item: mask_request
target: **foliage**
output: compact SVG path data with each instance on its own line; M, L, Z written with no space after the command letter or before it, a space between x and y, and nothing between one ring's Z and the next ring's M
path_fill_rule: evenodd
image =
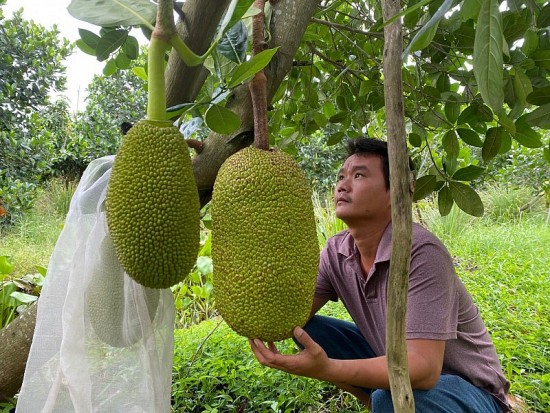
M201 230L201 238L203 238L196 263L190 274L181 282L171 288L174 295L176 314L176 324L177 328L186 328L190 326L201 322L217 315L215 308L212 291L213 287L212 280L213 269L211 255L211 232L207 229Z
M72 52L67 39L60 40L57 28L48 29L29 21L23 20L21 9L9 19L0 18L3 22L0 26L0 48L3 52L0 61L0 203L5 209L5 213L0 215L0 225L13 223L32 203L36 186L49 171L50 163L56 155L56 142L65 138L68 115L67 104L63 99L51 103L51 93L64 90L66 80L62 61Z
M34 274L27 274L22 277L15 278L10 276L14 268L9 256L0 256L0 329L4 327L13 320L22 309L36 300L42 285L44 281L45 271L44 267L37 267L38 272Z
M333 404L335 412L346 407L357 407L357 403L349 397L345 399L346 404L342 406L343 400L331 385L314 380L289 375L283 372L266 368L258 363L249 349L246 339L237 335L221 320L214 318L184 330L176 330L172 394L172 411L198 412L209 412L318 412L322 408ZM281 352L288 353L295 352L296 347L290 339L277 344Z
M550 268L547 261L547 246L550 241L550 230L539 220L533 221L502 222L498 224L488 220L477 220L473 224L457 227L454 232L441 232L434 226L434 232L441 237L455 259L457 272L472 294L490 332L503 366L504 371L511 383L511 392L522 397L536 413L550 410L550 361L547 344L550 339L550 319L547 309L550 304L550 288L546 280L550 277Z

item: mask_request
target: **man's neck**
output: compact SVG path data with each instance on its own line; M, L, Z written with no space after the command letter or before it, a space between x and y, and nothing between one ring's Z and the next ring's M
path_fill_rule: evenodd
M369 223L368 225L352 226L349 227L349 231L354 240L354 242L357 247L361 257L361 265L366 277L374 262L380 241L387 227L391 220L382 220L376 223Z

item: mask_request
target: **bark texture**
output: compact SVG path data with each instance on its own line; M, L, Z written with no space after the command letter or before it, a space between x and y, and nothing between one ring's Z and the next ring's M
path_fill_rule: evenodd
M388 295L388 307L386 325L386 350L391 393L395 413L415 413L414 402L409 375L405 335L405 330L412 227L412 205L407 144L404 120L404 101L401 75L403 43L401 23L399 19L384 28L384 57L383 61L385 102L391 182L392 224L393 228ZM400 12L399 0L383 0L382 3L385 22Z
M26 311L19 316L0 331L0 402L7 401L15 395L20 389L23 379L26 364L32 340L36 319L37 304L33 303Z

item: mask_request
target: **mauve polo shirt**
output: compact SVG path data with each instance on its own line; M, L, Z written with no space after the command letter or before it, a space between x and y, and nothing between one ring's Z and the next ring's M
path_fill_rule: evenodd
M507 397L509 383L504 376L493 344L478 310L462 282L455 273L451 257L439 239L418 224L413 224L406 330L406 339L433 339L446 341L442 374L452 374L460 376L493 395L506 412L508 408ZM360 266L360 257L352 236L346 230L330 238L321 255L315 295L323 299L341 300L355 323L377 355L385 355L385 342L387 295L392 228L390 223L386 229L381 239L373 266L365 278Z

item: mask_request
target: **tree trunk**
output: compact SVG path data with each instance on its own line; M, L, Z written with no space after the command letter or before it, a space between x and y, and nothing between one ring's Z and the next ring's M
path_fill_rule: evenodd
M36 319L37 304L36 302L31 305L20 315L0 331L0 402L6 401L14 396L18 391L22 384L24 372L32 340Z
M211 199L212 189L218 170L226 158L253 142L253 125L252 104L247 84L237 87L226 105L241 118L241 128L230 136L223 136L212 132L205 140L202 152L193 158L193 169L203 207ZM279 51L265 70L268 78L267 89L269 103L284 78L292 67L293 60L309 21L317 9L320 0L284 0L273 4L273 12L270 27L271 40L268 47L279 47ZM0 331L0 401L15 396L21 384L36 320L36 303L24 314ZM196 54L201 54L206 50L210 43L229 0L187 0L183 7L186 21L180 21L177 27L184 40ZM172 54L169 63L166 74L167 88L167 103L170 107L176 104L194 101L208 74L202 67L190 68Z
M406 413L415 411L409 374L405 335L406 313L411 244L412 222L412 210L411 185L404 119L404 101L401 76L403 43L401 23L398 18L394 23L387 25L384 30L384 57L383 61L385 101L391 181L392 227L392 248L388 292L386 331L386 350L391 393L395 413ZM382 5L385 22L400 12L399 0L383 0Z

